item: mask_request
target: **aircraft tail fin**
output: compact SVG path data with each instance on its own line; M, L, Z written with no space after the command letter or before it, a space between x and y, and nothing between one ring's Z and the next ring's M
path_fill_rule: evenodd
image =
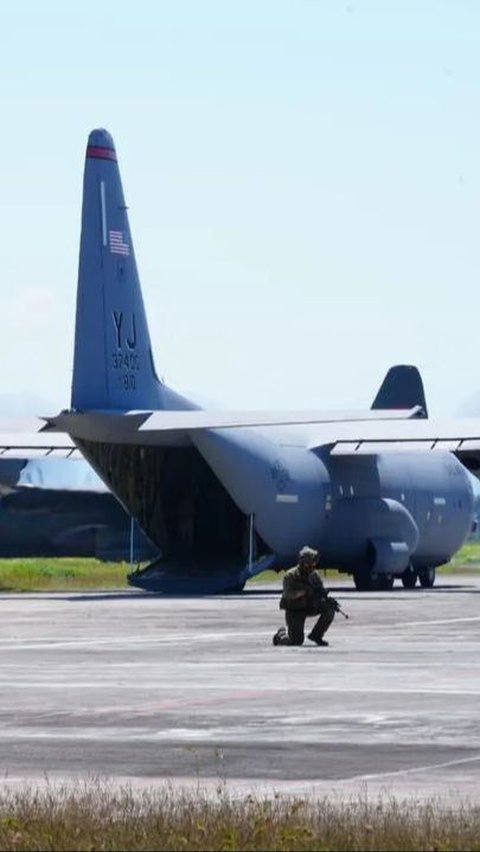
M422 379L417 367L409 365L396 365L389 369L376 396L372 405L372 410L379 409L406 409L421 406L423 412L422 417L428 417L427 407Z
M91 132L87 144L83 189L82 222L80 247L71 407L78 410L101 409L123 410L142 409L160 409L165 407L164 389L155 372L149 334L116 153L112 137L103 128Z

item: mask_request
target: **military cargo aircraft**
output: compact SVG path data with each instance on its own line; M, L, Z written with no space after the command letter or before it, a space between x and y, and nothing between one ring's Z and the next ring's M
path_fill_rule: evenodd
M0 457L0 557L91 557L111 561L144 561L154 558L156 551L137 528L132 528L131 519L105 485L83 460L64 460L60 458L15 459Z
M423 390L396 374L383 386L370 412L210 412L201 409L162 383L156 373L114 142L106 130L92 131L86 148L71 407L56 417L15 428L0 424L0 449L5 453L70 456L81 452L158 549L159 559L129 577L131 585L163 593L210 593L241 589L247 579L268 567L280 569L294 562L298 548L307 543L319 550L321 565L352 574L358 589L390 588L398 576L408 588L418 581L424 586L433 586L436 566L449 560L471 531L475 507L468 470L480 470L480 422L473 420L439 423L427 418ZM406 408L397 410L397 404L405 389Z

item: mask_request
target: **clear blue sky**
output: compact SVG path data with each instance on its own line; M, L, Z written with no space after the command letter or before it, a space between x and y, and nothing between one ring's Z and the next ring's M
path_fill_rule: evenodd
M467 401L480 387L479 333L480 291L480 4L471 0L289 0L158 2L30 2L2 7L2 41L0 53L1 166L1 394L21 396L31 406L53 410L69 404L83 159L90 128L104 125L115 137L158 368L173 387L228 408L287 408L358 406L368 404L389 365L396 362L417 363L422 370L432 413L441 415L468 409Z

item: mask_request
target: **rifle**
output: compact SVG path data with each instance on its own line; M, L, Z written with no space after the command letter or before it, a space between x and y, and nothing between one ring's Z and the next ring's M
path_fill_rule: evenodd
M322 603L327 603L333 608L335 612L340 613L345 619L349 619L348 614L343 611L340 605L336 599L328 595L323 594L319 595L318 593L313 596L313 604L312 608L314 613L317 614L321 612L322 608Z
M328 601L332 604L335 611L336 612L341 614L345 619L349 618L348 614L344 612L340 606L340 605L337 600L332 597L327 597L327 601Z

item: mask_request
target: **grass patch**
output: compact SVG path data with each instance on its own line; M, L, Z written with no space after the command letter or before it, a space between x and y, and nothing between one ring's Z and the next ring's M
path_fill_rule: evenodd
M271 582L276 581L281 583L284 575L284 570L279 573L272 570L266 570L255 576L248 581L248 583L265 582ZM326 574L322 568L320 572L322 580L329 582L341 579L348 579L348 575L333 569L327 569Z
M264 799L249 795L239 799L232 799L220 783L216 795L186 794L167 787L163 791L136 793L128 787L116 792L101 784L86 783L73 788L28 789L18 792L0 792L0 850L126 850L399 850L480 850L480 808L468 804L445 808L434 801L423 804L416 802L398 803L393 799L371 801L359 799L344 803L325 799L316 802L293 797Z
M441 568L442 572L449 569L453 572L462 570L464 571L470 568L476 569L480 568L480 542L474 541L476 542L470 542L464 545L453 558L450 564Z
M22 558L20 559L0 559L0 592L72 591L127 588L126 577L130 566L125 562L105 562L91 558ZM475 573L480 569L480 542L470 542L459 551L450 563L437 569L441 575ZM277 574L273 571L265 571L248 581L250 585L259 582L281 582L284 573ZM328 570L326 574L327 584L349 576L334 570Z
M23 559L0 559L0 591L26 592L31 591L52 591L127 588L126 575L130 567L126 562L108 563L94 559L68 558L27 558Z

